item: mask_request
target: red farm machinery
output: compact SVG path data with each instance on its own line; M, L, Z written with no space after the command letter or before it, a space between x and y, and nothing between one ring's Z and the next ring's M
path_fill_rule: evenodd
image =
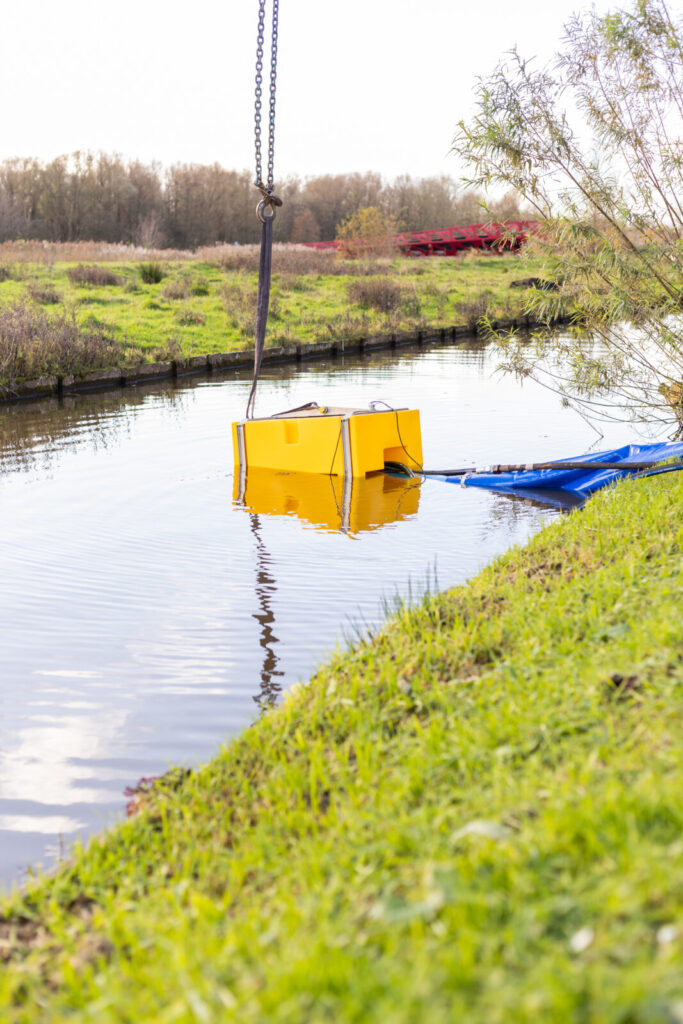
M450 227L443 229L399 233L391 237L391 247L408 256L451 256L468 249L507 250L517 250L539 228L536 220L516 220L503 223L482 223ZM376 239L358 238L353 240L302 243L319 251L336 250L351 256L358 256L376 248L379 243Z

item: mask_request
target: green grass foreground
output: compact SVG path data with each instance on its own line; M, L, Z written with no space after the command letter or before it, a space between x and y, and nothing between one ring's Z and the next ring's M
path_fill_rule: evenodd
M140 261L0 262L0 383L51 374L70 373L248 348L253 345L257 282L258 250L254 245L203 250L201 258ZM530 289L509 289L511 280L542 275L542 261L518 255L491 256L474 253L456 258L343 260L302 247L276 247L267 345L273 346L336 340L477 322L485 314L496 320L523 316ZM66 339L55 341L49 322L63 321L74 328ZM6 313L18 305L24 310L20 325ZM85 255L93 244L79 243Z
M584 510L559 519L523 548L510 551L469 583L398 612L375 637L333 658L277 710L266 715L204 768L143 798L141 814L95 840L54 875L6 902L1 930L0 1020L16 1022L319 1022L402 1024L449 1022L575 1022L579 1024L675 1024L683 1019L683 748L681 726L683 667L683 473L623 484L597 495Z

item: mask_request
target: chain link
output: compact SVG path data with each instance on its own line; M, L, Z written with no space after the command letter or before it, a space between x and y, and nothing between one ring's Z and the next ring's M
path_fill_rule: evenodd
M274 185L274 142L275 120L277 55L278 32L279 0L273 0L270 75L268 154L267 179L264 186L263 180L261 126L264 46L265 30L266 0L259 0L255 88L255 142L256 186L267 192L272 192Z
M275 122L276 86L278 40L279 0L273 0L273 10L271 56L270 86L269 121L268 173L267 187L272 191L274 187L274 144Z
M255 146L256 168L256 186L262 180L261 131L262 87L263 53L265 22L265 0L259 0L259 9L255 85Z

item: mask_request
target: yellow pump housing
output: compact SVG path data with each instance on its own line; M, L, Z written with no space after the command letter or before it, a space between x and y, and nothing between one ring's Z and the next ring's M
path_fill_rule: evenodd
M414 470L422 469L422 450L419 411L410 409L384 410L314 406L268 417L245 420L233 424L233 443L237 478L241 491L248 470L257 469L351 477L363 477L383 470L385 462L400 462Z

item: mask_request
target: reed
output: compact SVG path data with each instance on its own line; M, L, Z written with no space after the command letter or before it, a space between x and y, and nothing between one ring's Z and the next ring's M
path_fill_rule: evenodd
M14 385L18 381L52 375L80 374L97 369L105 369L168 358L171 350L177 351L170 340L153 350L145 352L106 326L91 318L80 325L73 314L48 313L33 303L21 300L11 305L0 307L0 393L11 393Z

